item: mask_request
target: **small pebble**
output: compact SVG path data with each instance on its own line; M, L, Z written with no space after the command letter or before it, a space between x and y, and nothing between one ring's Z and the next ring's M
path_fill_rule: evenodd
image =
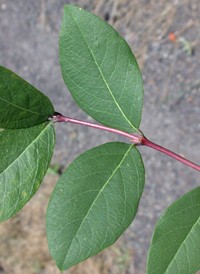
M2 4L1 7L2 10L6 10L7 7L6 4Z

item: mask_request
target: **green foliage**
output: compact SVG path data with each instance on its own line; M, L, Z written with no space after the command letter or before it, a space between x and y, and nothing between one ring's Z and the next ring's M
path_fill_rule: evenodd
M47 235L50 251L58 266L62 271L82 261L91 256L96 254L117 240L122 233L131 223L137 211L138 204L143 190L144 182L144 169L141 157L137 149L132 145L121 143L108 143L92 149L79 156L67 169L60 178L53 192L47 211Z
M122 143L108 143L85 152L72 163L61 176L52 194L48 207L46 220L48 245L53 258L60 269L64 270L96 254L116 241L134 219L143 190L145 173L143 163L140 154L134 145ZM126 42L112 27L96 16L74 6L66 4L60 37L60 60L63 78L77 104L87 113L102 124L112 127L112 132L117 129L126 131L121 135L138 131L142 113L143 91L141 75L135 58ZM49 99L34 87L9 70L0 66L0 154L1 158L0 167L0 221L4 221L16 214L37 191L49 166L54 148L55 140L53 122L49 121L49 117L55 122L58 117L64 116L54 113L54 109ZM199 251L200 241L200 187L184 196L172 205L161 218L156 227L149 253L148 262L148 274L178 273L185 274L195 273L200 267L200 255ZM142 136L146 143L150 143L146 138Z
M59 49L60 55L60 61L63 78L77 104L88 114L102 124L130 132L137 131L140 123L142 111L143 95L142 77L135 58L128 45L124 39L110 26L100 18L75 6L67 5L65 7L64 14L60 36L60 45Z
M43 94L34 87L14 73L6 68L0 66L0 128L11 128L9 129L24 128L34 126L42 123L46 121L48 117L54 113L54 109L49 99Z
M199 250L200 244L200 187L196 188L182 197L169 207L162 217L160 219L156 226L149 252L148 263L148 274L174 274L172 273L191 274L196 273L200 268L200 254Z
M11 217L19 211L34 194L37 191L50 163L54 146L54 128L51 122L47 122L37 126L25 129L11 130L7 129L0 132L0 154L1 158L0 167L0 222L4 221Z

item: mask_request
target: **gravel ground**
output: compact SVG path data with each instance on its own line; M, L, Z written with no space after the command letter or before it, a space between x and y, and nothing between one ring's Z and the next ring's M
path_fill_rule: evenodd
M130 1L114 0L100 1L79 0L71 2L96 13L113 25L128 41L137 59L142 70L145 89L143 118L141 128L145 135L154 141L198 163L200 159L199 153L200 149L199 137L200 133L200 19L200 2L196 0L173 0L158 1L154 0ZM63 1L43 0L39 1L29 0L0 0L0 64L6 66L29 81L50 97L57 111L78 118L90 121L91 119L78 108L67 91L62 79L58 59L58 36L61 20L63 5L69 1ZM166 207L176 199L199 184L199 175L197 171L190 169L175 161L148 148L141 148L146 170L146 185L136 219L122 237L124 246L129 250L133 250L135 273L145 273L146 256L153 228L158 218ZM57 125L57 144L52 164L59 163L62 169L78 155L91 147L110 141L119 140L113 135L74 125L61 125ZM176 41L169 41L168 36L169 32L174 32L176 36ZM126 273L134 273L127 269Z

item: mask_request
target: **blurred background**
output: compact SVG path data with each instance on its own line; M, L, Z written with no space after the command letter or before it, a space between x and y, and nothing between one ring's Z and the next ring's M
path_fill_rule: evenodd
M59 65L58 46L58 38L64 4L69 3L77 5L100 16L116 28L128 42L136 57L143 74L144 84L144 106L141 130L152 140L198 163L200 162L200 35L200 4L199 0L104 0L100 1L96 0L59 1L47 0L0 0L0 64L9 68L24 78L50 97L57 111L75 118L91 121L76 105L63 82ZM24 208L17 216L0 226L0 274L7 274L60 274L49 254L45 233L45 213L50 194L59 176L68 164L79 154L92 147L103 143L121 139L110 134L75 125L61 124L56 126L57 136L57 144L50 168L38 193ZM146 259L151 237L156 221L169 204L191 189L199 185L200 179L198 172L148 148L140 148L146 169L146 184L137 215L133 223L115 244L100 254L63 273L84 274L141 274L146 273Z

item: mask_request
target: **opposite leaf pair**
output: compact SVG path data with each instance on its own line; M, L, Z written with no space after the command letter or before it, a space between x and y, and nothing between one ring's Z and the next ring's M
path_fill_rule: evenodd
M16 214L30 199L35 193L39 187L46 173L51 160L54 148L55 138L55 132L51 122L47 122L48 116L53 114L54 110L52 105L47 97L21 78L9 70L0 66L0 127L4 129L0 133L0 153L1 157L0 172L0 222L4 221Z
M132 221L137 211L137 207L143 190L144 182L144 169L141 157L135 146L123 143L109 143L90 150L77 158L61 177L52 195L47 212L47 236L51 253L60 269L65 269L97 253L114 242ZM128 45L113 28L97 17L79 8L68 5L65 10L60 39L60 59L63 77L77 103L91 116L105 125L131 132L137 131L141 118L143 93L141 75L135 59ZM33 195L38 188L44 176L49 165L54 147L54 131L53 122L47 120L54 115L54 109L48 98L29 84L9 70L1 67L0 72L0 105L2 114L0 118L0 127L5 128L1 133L2 154L5 161L1 166L1 221L6 220L18 212Z

